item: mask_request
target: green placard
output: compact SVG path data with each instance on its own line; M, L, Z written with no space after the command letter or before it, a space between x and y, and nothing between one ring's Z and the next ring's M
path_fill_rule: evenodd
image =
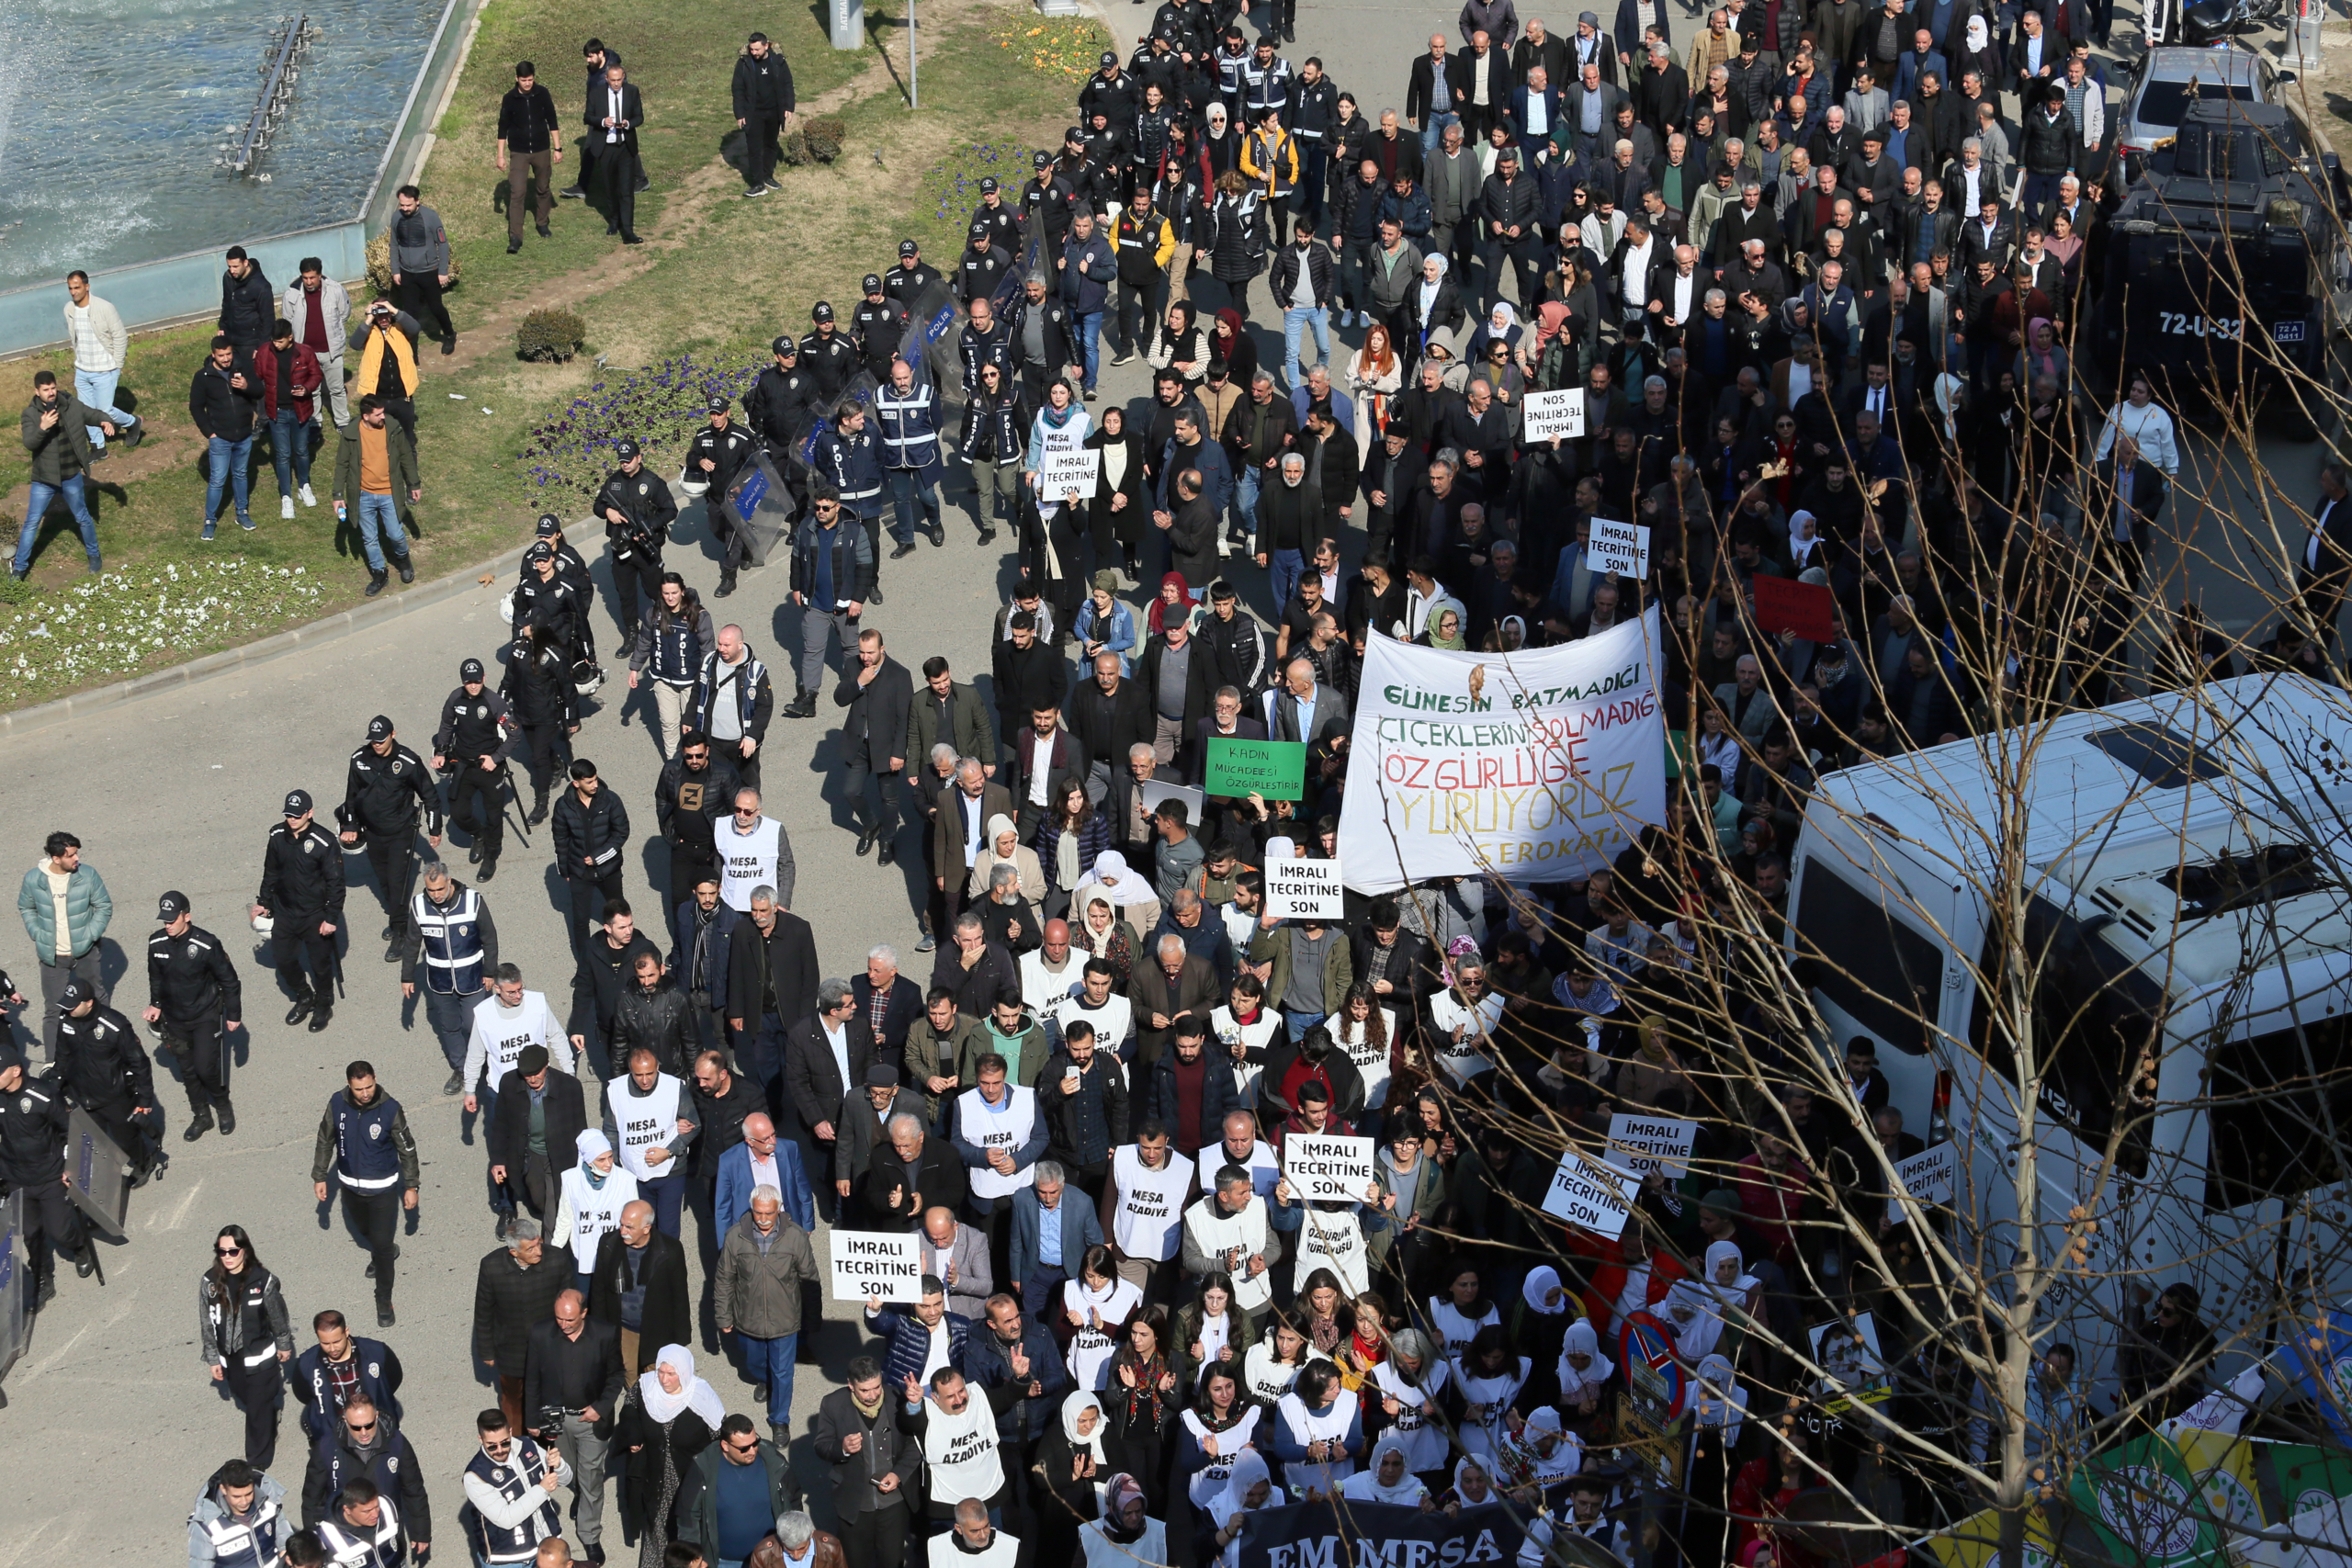
M1211 737L1207 744L1204 789L1210 795L1241 797L1255 793L1267 799L1299 799L1303 795L1306 751L1306 743Z

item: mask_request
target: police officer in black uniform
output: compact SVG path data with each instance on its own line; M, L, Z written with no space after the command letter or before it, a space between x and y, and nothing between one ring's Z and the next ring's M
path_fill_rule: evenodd
M314 822L311 796L297 788L284 798L283 821L272 827L266 844L261 885L251 913L275 920L271 933L277 976L294 1002L284 1019L290 1025L310 1017L310 1032L323 1032L331 1019L340 971L336 954L337 934L344 919L345 883L341 850L334 838Z
M312 1169L315 1199L323 1204L330 1197L330 1177L340 1190L345 1222L365 1239L372 1257L367 1273L373 1280L378 1325L390 1327L396 1322L391 1302L401 1211L416 1209L421 1170L415 1143L400 1103L379 1087L371 1063L356 1060L347 1066L345 1086L330 1098L316 1136Z
M579 698L569 660L548 629L526 617L517 624L499 686L526 744L527 767L535 795L525 821L534 827L546 818L552 783L571 757L570 739L580 728Z
M342 842L347 847L362 845L387 910L385 962L398 962L407 944L405 922L417 864L414 844L420 816L429 844L437 849L442 836L439 792L423 759L398 741L392 719L380 714L368 722L366 743L350 756L345 801L336 813Z
M413 997L422 988L427 1020L452 1070L441 1094L446 1098L464 1090L463 1066L469 1042L472 1010L493 987L499 950L497 932L488 904L479 890L456 884L446 866L436 862L427 867L412 904L409 924L415 943L401 965L402 998Z
M890 363L904 342L908 310L887 297L880 275L867 274L862 280L863 300L853 312L852 331L859 348L860 367L878 383L888 380Z
M910 316L914 314L927 292L943 280L938 271L922 261L918 242L912 238L906 238L899 245L899 265L884 276L885 294Z
M503 843L503 810L500 791L506 782L506 766L518 735L506 698L486 689L482 661L469 657L460 664L460 685L446 699L434 741L435 771L455 770L447 820L453 828L463 818L474 837L468 859L480 865L479 881L492 880Z
M170 890L159 899L157 918L165 923L148 942L149 1005L142 1011L143 1020L161 1028L162 1048L179 1055L182 1084L187 1094L191 1113L182 1139L193 1143L217 1122L223 1136L234 1133L235 1118L230 1097L231 1053L225 1032L242 1030L242 981L220 937L193 924L190 902L184 893ZM437 792L433 806L437 822Z
M554 553L557 575L570 585L584 605L594 598L593 578L584 558L565 539L560 520L553 514L543 513L537 520L535 526L535 542L545 542ZM526 562L518 574L520 579L527 581L533 575Z
M1025 240L1042 235L1042 258L1048 261L1059 256L1068 236L1080 197L1074 184L1057 168L1052 153L1041 149L1033 153L1033 176L1022 187L1020 203Z
M605 523L612 570L616 613L625 638L613 656L628 657L642 611L639 594L649 603L659 601L667 531L677 517L677 505L664 479L646 468L639 443L626 439L618 445L619 468L607 477L592 505L592 513Z
M991 176L983 178L979 185L979 202L971 214L970 224L976 227L985 227L989 232L991 251L1004 254L1008 268L1019 262L1023 241L1023 214L1015 204L1004 199L998 181Z
M526 551L524 578L514 595L514 621L517 626L529 622L540 626L544 637L561 652L568 664L595 667L595 659L588 637L588 601L559 572L555 548L541 539Z
M95 1271L95 1258L64 1188L64 1146L70 1110L55 1069L36 1078L29 1074L24 1056L12 1041L0 1041L0 1196L22 1190L23 1241L32 1267L36 1291L29 1308L36 1312L54 1297L54 1253L62 1249L74 1257L77 1273L85 1278Z
M799 344L788 334L775 337L771 346L775 363L762 373L744 400L745 419L791 485L796 483L791 457L797 441L804 435L818 414L818 389L816 378L801 368Z
M955 293L967 310L974 299L993 299L1015 259L1012 249L999 243L990 226L976 218L967 230L967 244L958 262Z
M736 526L727 501L727 491L755 455L755 441L749 428L732 422L730 401L723 396L713 395L707 403L708 422L689 445L684 462L684 470L709 484L702 501L712 536L723 543L722 571L714 596L725 597L734 592L737 574L749 548L745 531Z
M820 412L828 412L837 403L854 378L859 355L849 339L840 333L831 303L820 300L811 310L813 330L801 340L800 352L803 372L813 378Z
M95 987L76 976L68 980L60 997L59 1078L70 1100L83 1109L131 1163L132 1187L143 1186L167 1161L157 1145L163 1121L153 1088L152 1063L130 1020L99 1000Z

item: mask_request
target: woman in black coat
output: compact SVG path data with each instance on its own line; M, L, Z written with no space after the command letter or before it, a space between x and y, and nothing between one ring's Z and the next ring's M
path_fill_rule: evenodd
M1405 346L1418 363L1435 333L1444 332L1459 335L1468 319L1458 288L1449 275L1447 258L1439 254L1424 257L1422 280L1408 286L1402 304L1402 320L1408 330Z
M1051 1425L1037 1444L1032 1466L1032 1496L1039 1537L1037 1564L1070 1564L1079 1555L1079 1527L1098 1517L1097 1487L1117 1471L1103 1395L1083 1389L1064 1398L1059 1420Z
M1096 491L1088 506L1088 520L1095 568L1100 570L1118 559L1134 576L1151 509L1144 480L1146 456L1140 433L1129 429L1125 408L1106 404L1101 411L1098 428L1084 444L1102 454Z
M1248 284L1265 267L1265 243L1258 194L1249 188L1238 168L1220 173L1216 184L1216 196L1210 208L1208 240L1212 274L1227 289L1230 308L1246 321Z
M673 1345L659 1352L659 1361L684 1372L678 1388L650 1395L645 1385L661 1375L659 1366L628 1386L616 1416L608 1465L620 1469L619 1505L625 1541L633 1546L644 1541L639 1562L648 1567L661 1563L673 1528L678 1490L700 1452L713 1441L723 1409L708 1384L694 1376L692 1356L684 1347ZM663 1419L653 1404L678 1405Z
M1166 1342L1168 1320L1165 1307L1154 1303L1135 1313L1126 1323L1126 1342L1111 1357L1102 1398L1112 1431L1112 1453L1118 1465L1145 1486L1148 1514L1164 1518L1167 1502L1168 1439L1179 1404L1177 1370L1171 1363Z

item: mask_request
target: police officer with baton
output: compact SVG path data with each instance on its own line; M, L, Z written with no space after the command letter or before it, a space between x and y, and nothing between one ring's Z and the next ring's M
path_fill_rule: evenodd
M235 1116L230 1099L231 1054L224 1032L243 1029L241 979L220 937L193 924L190 902L184 893L170 890L159 899L157 918L165 923L148 942L149 1005L141 1011L145 1021L160 1026L162 1048L179 1054L182 1083L187 1093L191 1115L182 1139L193 1143L216 1122L223 1136L234 1133Z
M294 1001L284 1020L288 1026L310 1017L309 1032L319 1032L328 1027L341 978L335 938L344 918L345 885L341 850L335 840L314 822L312 798L300 788L285 796L282 822L273 826L266 848L262 882L252 910L257 931L266 930L272 939L278 977Z
M61 1249L74 1256L77 1273L86 1279L96 1270L95 1255L66 1193L64 1151L69 1109L54 1070L38 1078L29 1076L23 1055L11 1041L0 1041L0 1197L16 1190L24 1192L22 1237L37 1287L29 1310L36 1313L54 1297L54 1254Z
M592 506L593 514L605 523L614 586L615 611L626 638L614 653L616 658L629 655L641 612L639 596L658 604L664 568L662 553L679 510L665 481L646 468L639 443L626 440L617 446L621 467L606 478Z
M731 403L723 396L712 396L706 406L709 423L691 441L684 462L686 475L708 486L702 496L706 518L714 538L723 545L722 570L715 593L722 598L734 592L737 574L747 552L748 538L729 515L726 492L755 454L752 433L731 421ZM653 592L659 592L658 578Z
M507 764L519 733L504 696L486 689L482 661L469 657L460 663L460 685L446 699L435 738L434 769L455 772L448 818L451 826L466 820L474 838L468 859L480 865L479 881L492 880L503 844L504 815L501 791L507 782Z
M152 1063L131 1022L119 1011L100 1002L94 986L78 976L70 978L62 995L59 1042L60 1079L71 1100L81 1107L131 1164L131 1187L141 1187L168 1162L156 1144L163 1127L153 1082Z
M390 717L379 715L368 721L366 743L350 756L345 802L337 812L342 844L347 847L362 845L387 911L385 962L399 962L408 944L405 924L417 863L413 841L421 815L429 844L439 847L442 820L438 790L421 757L397 741L395 727Z

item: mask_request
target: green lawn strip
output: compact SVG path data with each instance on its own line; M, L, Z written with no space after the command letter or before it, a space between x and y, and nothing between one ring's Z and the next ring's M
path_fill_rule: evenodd
M630 254L646 269L569 301L589 322L587 347L568 365L523 364L502 341L460 371L443 372L433 344L424 344L418 418L425 496L413 548L421 581L465 569L525 539L528 519L546 509L574 519L605 459L592 446L554 463L530 457L534 431L571 419L605 434L655 437L653 455L673 471L705 379L764 365L775 332L806 332L809 303L828 297L846 318L862 273L891 265L899 239L912 235L941 271L952 269L980 176L995 174L1011 197L1026 176L1026 147L1051 145L1068 118L1060 82L1032 69L1008 69L996 17L988 15L924 38L923 113L911 116L893 88L848 104L846 150L837 164L780 169L784 192L747 202L731 170L718 197L694 204L690 242ZM0 583L0 706L19 707L245 642L359 602L367 579L354 535L336 527L330 506L334 434L317 456L313 482L322 505L281 523L274 473L265 460L254 479L251 536L224 515L219 542L198 541L204 488L185 412L186 389L211 329L196 326L134 338L125 385L148 411L175 462L96 503L109 570L126 571L138 592L170 594L168 570L234 556L306 590L223 597L216 618L177 617L165 638L111 644L107 657L75 667L30 637L43 605L85 581L79 547L62 508L52 509L31 584ZM465 276L449 302L461 336L483 312L573 280L615 253L577 201L558 204L556 242L528 234L522 255L504 255L505 222L483 197L460 212L447 188L491 189L489 108L472 124L474 84L509 78L514 58L532 57L560 91L577 89L578 40L595 27L650 76L725 50L699 99L679 88L680 143L652 151L653 197L714 172L733 51L753 25L785 39L804 100L873 62L871 51L834 55L804 11L784 24L724 8L724 28L699 13L663 43L630 51L622 28L503 3L492 8L423 183L448 223ZM20 487L28 476L20 447L6 446L0 485ZM64 354L18 363L28 385L32 368L71 369ZM634 374L639 394L628 407L605 406ZM650 207L640 227L657 239L666 231ZM683 46L686 30L706 36L699 55Z

